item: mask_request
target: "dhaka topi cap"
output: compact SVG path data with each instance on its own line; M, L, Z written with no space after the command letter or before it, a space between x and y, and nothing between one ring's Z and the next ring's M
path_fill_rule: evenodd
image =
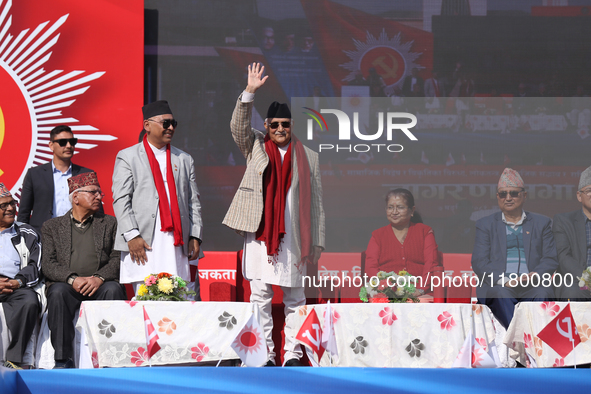
M7 197L11 196L11 194L9 190L6 187L4 183L0 183L0 198Z
M144 120L148 119L155 116L166 114L173 114L168 103L166 100L160 100L145 105L142 107L143 117Z
M591 166L590 166L581 173L578 190L582 190L585 186L591 185Z
M505 168L499 180L498 185L498 189L504 187L513 187L524 188L524 183L521 177L518 172L510 168Z
M76 190L86 186L96 186L100 187L97 176L95 172L87 172L74 176L70 177L68 180L69 192L70 194Z
M292 118L290 109L286 103L281 104L280 102L274 101L269 107L266 118L268 119L277 118L286 118L290 119Z

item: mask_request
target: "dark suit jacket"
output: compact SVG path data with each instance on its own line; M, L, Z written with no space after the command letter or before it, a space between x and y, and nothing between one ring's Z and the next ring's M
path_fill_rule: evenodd
M69 212L65 215L48 220L42 227L43 244L42 263L42 271L46 278L46 284L47 288L56 282L65 282L70 275L75 273L70 269L71 253L71 221ZM92 222L96 251L99 261L99 269L95 272L107 281L119 280L120 266L120 252L114 249L116 234L117 222L115 217L96 212Z
M491 279L489 275L493 273L492 285L495 285L505 271L507 262L506 225L502 220L501 211L480 219L476 223L475 243L471 262L473 270L481 281L484 274L484 283L477 290L477 297L486 299L486 294L491 285ZM553 274L558 265L556 248L551 226L551 221L548 217L526 211L526 218L522 225L525 256L529 271L542 275L546 273Z
M38 231L36 232L41 233L41 229L44 222L52 218L53 214L54 192L54 187L52 167L51 162L39 166L33 167L28 170L24 180L19 205L19 210L17 220L23 223L28 223ZM72 177L81 173L92 172L93 170L72 163ZM100 212L104 212L101 205Z
M578 281L577 276L581 276L582 272L587 266L587 247L585 223L586 218L581 209L572 212L554 215L553 229L556 245L559 265L557 271L561 275L564 283L564 275L568 273L572 274L573 283L573 287L578 287ZM562 289L566 288L563 283L561 287L556 289L556 293L557 297L561 298Z

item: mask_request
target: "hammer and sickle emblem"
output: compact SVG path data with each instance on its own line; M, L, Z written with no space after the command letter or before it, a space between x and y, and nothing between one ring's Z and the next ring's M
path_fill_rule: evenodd
M381 74L382 78L386 79L390 78L397 79L398 77L398 63L395 58L390 54L386 54L392 62L392 67L389 67L384 61L387 56L380 56L375 59L372 63L373 66L378 67L378 66L385 72Z

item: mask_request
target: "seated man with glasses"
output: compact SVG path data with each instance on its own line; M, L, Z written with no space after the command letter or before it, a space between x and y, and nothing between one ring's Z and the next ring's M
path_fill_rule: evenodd
M572 212L554 215L553 229L556 245L559 265L556 273L560 275L562 283L554 282L558 286L555 290L557 298L562 300L579 301L591 301L591 291L581 289L577 277L581 277L583 271L591 266L591 166L581 173L577 195L577 199L582 205L582 209L578 209Z
M73 322L74 316L82 301L93 300L126 300L125 288L118 283L120 268L120 252L114 249L117 223L115 217L99 213L103 195L95 172L89 172L69 178L68 182L72 209L62 216L48 220L42 227L43 245L42 267L46 279L48 306L48 323L51 333L51 341L55 351L55 368L73 368L73 351L72 344L75 334Z
M37 322L40 307L37 295L32 288L38 283L41 254L41 246L38 235L32 227L26 224L15 222L16 208L16 202L4 184L0 182L0 302L3 306L4 314L0 319L5 318L11 338L7 348L4 366L13 369L22 369L23 356Z
M49 147L54 154L51 162L29 169L24 180L21 195L17 221L30 224L40 233L43 223L49 219L63 215L71 209L71 204L68 198L68 188L67 179L82 173L92 172L92 170L75 164L71 162L78 139L74 137L71 128L65 125L61 125L51 129ZM102 204L100 210L101 214L103 210Z
M527 197L522 178L514 169L506 168L498 181L497 196L498 204L501 211L480 219L476 223L475 243L471 261L473 270L481 282L476 290L479 303L488 305L495 316L506 329L510 325L516 303L523 301L547 301L554 298L551 277L558 265L551 220L546 216L524 211L523 206Z

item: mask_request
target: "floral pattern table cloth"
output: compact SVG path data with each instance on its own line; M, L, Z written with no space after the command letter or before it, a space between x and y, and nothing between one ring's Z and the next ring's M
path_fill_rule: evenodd
M487 351L490 344L494 344L495 332L492 320L492 314L487 306L466 304L387 303L351 304L331 304L336 341L338 349L338 360L333 360L332 366L355 367L397 367L420 368L450 368L458 355L471 329L476 339ZM309 305L298 308L296 327L301 327L309 313L314 309L323 327L326 305ZM326 352L320 361L321 366L331 365Z
M516 305L514 316L503 341L506 345L516 353L514 357L523 365L530 367L552 367L571 366L577 364L591 363L591 304L584 302L571 302L571 310L581 341L574 351L563 358L537 336L562 310L569 303L565 302L523 302Z
M181 364L239 358L230 346L253 312L258 320L258 311L257 306L249 303L218 302L116 301L92 301L82 303L76 328L84 332L88 349L86 357L91 358L93 367L129 367L149 365L147 351L143 309L144 307L159 337L158 343L161 348L150 360L151 365ZM84 343L81 348L86 348Z

